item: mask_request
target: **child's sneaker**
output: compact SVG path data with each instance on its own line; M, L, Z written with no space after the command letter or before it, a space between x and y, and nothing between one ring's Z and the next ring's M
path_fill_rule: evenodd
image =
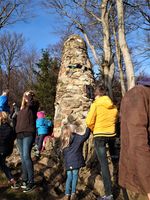
M18 183L17 184L16 180L12 179L10 180L11 188L14 189L18 189L20 187Z
M113 195L111 195L107 196L100 197L96 200L114 200Z
M22 189L26 189L27 187L27 182L26 181L22 181L22 184L21 182L20 186Z
M40 151L38 150L37 149L34 153L36 157L40 157Z
M34 183L29 183L25 189L22 191L25 193L32 191L36 186Z
M35 151L38 150L38 145L36 144L31 148Z
M75 193L72 193L70 199L71 200L77 200L77 197Z
M59 199L60 200L70 200L70 195L65 195L65 196Z

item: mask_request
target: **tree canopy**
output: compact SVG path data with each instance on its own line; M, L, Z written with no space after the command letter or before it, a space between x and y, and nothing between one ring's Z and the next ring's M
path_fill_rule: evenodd
M59 61L55 58L51 58L49 54L48 50L43 50L42 55L42 57L37 64L37 68L34 72L36 77L36 82L33 86L36 92L37 98L39 99L40 103L40 109L43 110L43 109L49 114L52 116L54 115L54 105L56 90L57 79L59 70Z

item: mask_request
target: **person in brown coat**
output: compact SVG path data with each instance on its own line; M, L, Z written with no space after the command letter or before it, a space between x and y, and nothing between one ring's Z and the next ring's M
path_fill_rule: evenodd
M133 88L126 93L121 103L121 148L119 166L119 183L123 188L127 189L136 193L147 194L149 200L150 200L150 78L145 81L141 81Z
M35 188L34 179L34 172L33 163L31 157L31 151L33 143L35 138L36 132L36 115L38 110L39 104L37 100L35 98L33 91L26 91L23 95L21 107L19 112L18 113L17 118L16 129L17 145L18 143L19 152L21 157L22 167L22 179L21 188L24 189L23 192L28 192Z

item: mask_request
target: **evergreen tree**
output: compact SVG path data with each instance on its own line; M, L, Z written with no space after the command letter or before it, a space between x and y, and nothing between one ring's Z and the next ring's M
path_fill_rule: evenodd
M37 81L35 85L34 86L36 93L40 103L40 109L46 111L46 113L52 116L53 118L54 114L54 106L56 91L56 87L59 69L59 63L58 59L50 57L48 50L43 50L42 53L42 57L37 64L37 68L34 72L36 76Z

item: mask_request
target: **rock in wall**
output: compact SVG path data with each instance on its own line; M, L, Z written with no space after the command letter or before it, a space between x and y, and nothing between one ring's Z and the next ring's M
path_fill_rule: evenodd
M55 137L59 137L61 133L60 134L61 128L61 121L67 118L69 122L77 126L77 131L81 132L81 133L85 131L85 119L91 103L92 99L92 89L94 85L94 78L91 63L88 56L86 43L84 41L80 36L76 35L72 35L65 41L64 45L61 64L58 80L56 95L55 105L54 128L54 133Z

